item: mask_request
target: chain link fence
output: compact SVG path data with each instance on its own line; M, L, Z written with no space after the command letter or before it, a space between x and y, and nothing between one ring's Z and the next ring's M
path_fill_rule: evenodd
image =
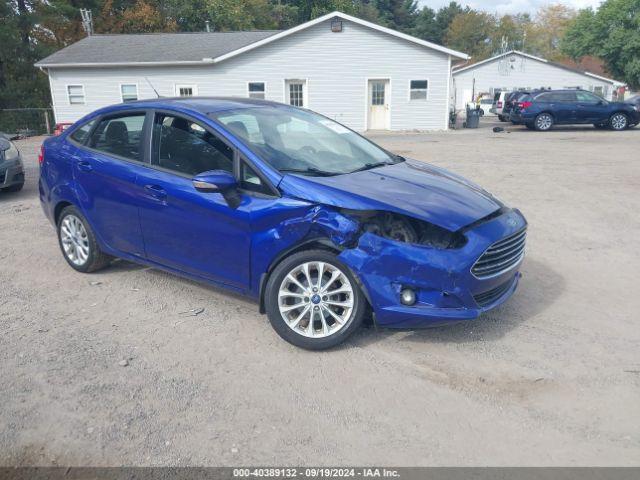
M53 113L51 108L21 108L19 109L0 109L0 132L25 138L30 136L46 134L51 134L54 128L53 121Z

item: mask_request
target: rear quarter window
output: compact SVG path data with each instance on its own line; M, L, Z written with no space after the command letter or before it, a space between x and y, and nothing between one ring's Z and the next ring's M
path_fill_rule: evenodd
M84 144L88 137L88 136L96 121L95 119L86 123L78 128L70 134L70 138L76 142L80 144Z

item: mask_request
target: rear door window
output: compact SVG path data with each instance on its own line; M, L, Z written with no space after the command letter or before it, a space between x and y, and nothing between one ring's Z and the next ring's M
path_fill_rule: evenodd
M101 120L92 134L89 144L90 148L109 154L135 161L144 161L144 151L142 139L144 135L144 129L145 113L134 113L136 114L107 117Z
M554 92L553 94L555 101L562 102L575 102L576 100L576 96L575 92Z
M585 104L598 104L602 99L599 97L595 95L588 92L577 91L576 94L577 101L578 101Z

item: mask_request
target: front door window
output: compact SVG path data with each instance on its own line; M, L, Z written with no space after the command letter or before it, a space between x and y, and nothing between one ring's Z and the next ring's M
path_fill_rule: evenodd
M165 169L190 176L194 176L205 171L218 170L233 172L233 150L227 144L195 122L182 117L171 115L157 114L154 124L154 147L153 163Z

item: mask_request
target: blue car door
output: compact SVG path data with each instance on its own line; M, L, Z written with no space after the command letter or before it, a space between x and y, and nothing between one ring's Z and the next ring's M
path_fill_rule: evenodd
M571 91L555 91L548 94L552 103L551 108L552 113L554 116L555 123L561 124L562 123L574 123L576 119L576 113L577 109L575 92Z
M145 133L146 113L142 111L104 117L99 120L90 137L83 145L78 145L72 154L73 170L79 205L98 236L106 246L117 251L141 257L145 254L138 214L139 196L136 183L137 175L146 169Z
M601 98L589 92L583 91L576 91L578 114L578 119L580 123L602 123L608 120L609 114L609 109L608 102Z
M250 215L246 204L232 208L220 192L200 192L193 187L192 178L199 173L212 170L223 170L234 173L236 152L228 143L193 119L177 114L156 112L153 123L152 136L152 167L138 176L137 182L141 192L140 220L147 259L170 268L243 289L249 287Z

